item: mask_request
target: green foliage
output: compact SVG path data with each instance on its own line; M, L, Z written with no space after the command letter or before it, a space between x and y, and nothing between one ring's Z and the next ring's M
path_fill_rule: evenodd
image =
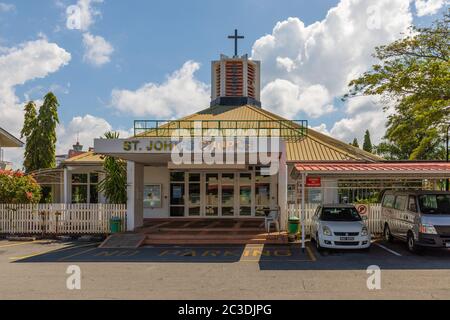
M349 144L354 147L359 148L359 144L357 138L354 138L353 142L351 143Z
M41 196L41 190L34 178L19 171L0 170L0 203L12 204L16 204L39 203Z
M40 107L39 114L37 118L38 122L37 133L39 138L39 144L36 151L39 153L39 160L38 164L40 169L54 168L56 165L56 143L57 139L56 134L56 127L59 122L58 113L59 102L53 93L50 92L45 96L43 105Z
M34 102L29 102L25 107L25 114L24 123L21 134L26 140L26 144L24 158L24 165L26 173L41 169L54 168L56 165L56 127L59 122L58 115L58 108L59 104L55 95L50 92L44 98L44 103L39 109L39 114L36 113L36 107Z
M381 62L371 67L372 69L350 83L350 93L345 98L360 95L368 95L381 96L384 103L385 110L393 109L393 113L388 117L387 130L383 143L376 148L377 153L391 159L405 159L418 160L443 159L444 123L448 121L450 110L445 108L449 106L450 90L450 64L449 60L450 40L449 24L450 20L450 9L441 19L435 22L429 27L412 27L409 35L388 45L378 47L374 56Z
M373 146L372 144L369 130L366 130L364 138L363 149L365 151L372 153L373 151Z
M126 163L122 160L114 158L109 156L105 156L104 160L103 169L105 173L105 178L101 181L99 183L98 187L100 192L104 193L105 196L110 203L115 204L125 204L127 201L127 178ZM115 132L109 132L105 133L105 139L119 139L119 134Z
M21 133L21 138L25 138L26 143L25 147L24 158L24 167L26 172L28 173L34 170L38 169L38 153L34 151L36 150L38 145L37 132L36 130L37 126L37 116L36 107L35 103L31 101L26 105L24 110L25 112L24 120L24 124Z

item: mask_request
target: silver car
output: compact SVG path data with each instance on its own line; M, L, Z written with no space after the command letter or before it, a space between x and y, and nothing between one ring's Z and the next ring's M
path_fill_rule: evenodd
M381 214L384 232L384 236L387 241L391 242L395 239L406 241L409 251L416 252L423 247L446 248L450 248L450 192L426 191L388 191L383 194L382 203L382 210Z
M353 205L331 204L333 205L324 205L318 207L312 220L311 238L315 241L318 252L324 248L335 249L369 249L371 244L371 236L366 225L365 226L364 220Z

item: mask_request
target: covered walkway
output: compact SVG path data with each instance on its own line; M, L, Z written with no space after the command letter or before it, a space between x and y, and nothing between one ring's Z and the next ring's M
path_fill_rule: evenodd
M305 229L307 217L305 198L305 192L308 187L307 178L317 178L319 179L329 177L346 181L350 180L357 183L370 181L372 185L378 183L379 189L428 189L433 190L438 188L438 181L443 181L450 178L450 163L446 162L417 162L406 161L402 162L353 163L342 163L338 162L322 163L308 162L295 164L290 176L300 182L301 187L300 191L301 195L300 211L302 227L302 238L303 248L305 248ZM390 181L390 184L386 184L385 181Z

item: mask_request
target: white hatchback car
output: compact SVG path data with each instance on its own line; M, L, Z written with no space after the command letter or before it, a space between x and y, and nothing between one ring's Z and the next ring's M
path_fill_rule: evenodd
M363 219L353 205L339 205L324 205L318 207L313 218L312 225L311 235L316 244L317 250L320 251L324 248L335 249L369 249L371 245L371 236Z

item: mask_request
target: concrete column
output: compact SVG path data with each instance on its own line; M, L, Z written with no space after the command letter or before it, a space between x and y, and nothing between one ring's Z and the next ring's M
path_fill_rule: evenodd
M281 141L280 144L281 157L280 158L278 180L278 204L280 208L280 230L285 231L287 227L288 213L287 198L288 176L288 167L286 161L286 145L285 141Z
M70 175L68 169L69 168L64 168L64 174L63 179L64 183L63 188L63 200L65 204L67 204L71 202L71 198L69 194L70 190L69 189L69 183Z
M128 196L127 205L127 231L133 231L137 228L143 226L144 213L143 206L143 199L144 177L144 165L130 161L127 161L127 198Z

